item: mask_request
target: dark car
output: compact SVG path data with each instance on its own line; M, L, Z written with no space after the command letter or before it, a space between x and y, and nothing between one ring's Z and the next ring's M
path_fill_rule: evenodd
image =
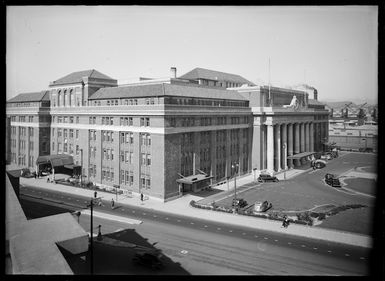
M260 174L257 180L259 181L257 182L277 182L279 181L277 177L273 176L272 176L269 174Z
M154 252L137 252L133 258L133 261L134 263L149 267L155 270L163 268L163 264L160 259L161 255L161 254Z
M340 181L339 180L336 175L330 174L329 173L325 175L325 182L329 185L333 187L341 187Z
M27 168L23 168L22 170L21 168L21 175L22 177L29 178L34 177L34 174L30 172L31 171Z
M237 207L242 208L248 205L247 201L241 198L237 199L239 198L235 199L233 199L232 203L232 207Z
M311 161L311 167L314 169L320 169L325 167L326 166L326 162L324 160L318 159L316 160Z

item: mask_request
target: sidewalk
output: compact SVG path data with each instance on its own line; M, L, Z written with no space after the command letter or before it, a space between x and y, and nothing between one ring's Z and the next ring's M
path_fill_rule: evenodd
M116 194L98 191L98 197L102 197L102 200L110 201L114 199L117 205L127 205L176 214L188 217L192 217L240 226L246 226L251 228L284 233L293 235L322 240L370 248L372 247L372 238L368 236L358 234L315 227L292 224L287 228L281 228L281 222L272 221L265 219L245 216L192 208L188 203L192 200L199 201L202 197L189 194L177 199L164 203L158 200L150 199L141 202L140 197L136 196L129 198L119 194L116 202ZM92 198L94 191L92 190L52 183L47 183L45 178L38 179L30 178L20 178L20 184L34 186L46 189L58 191ZM239 182L237 177L237 186L247 183L254 180L253 175L249 175L239 179ZM294 176L299 173L296 169L288 175L290 171L287 172L286 179L290 176ZM214 188L227 190L227 183Z

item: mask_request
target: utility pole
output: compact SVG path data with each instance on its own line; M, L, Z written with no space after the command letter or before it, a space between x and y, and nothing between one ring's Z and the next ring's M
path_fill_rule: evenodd
M93 267L93 199L91 199L90 209L91 217L90 229L91 235L91 242L90 244L91 248L90 255L91 253L90 264L91 268L90 269L90 273L92 276L94 272Z
M91 218L90 225L90 234L91 238L90 243L90 274L93 275L94 273L94 268L93 251L93 208L94 200L99 200L102 198L100 197L97 198L94 199L92 198L91 197L90 204L86 206L89 207L90 207L90 220Z
M82 188L83 185L83 180L82 182L83 174L83 149L80 149L81 155L81 173L80 173L81 175L80 180L80 184Z
M270 56L269 58L269 75L268 80L269 86L268 84L269 88L268 89L269 93L268 91L269 99L269 107L273 106L272 105L271 98L270 86L271 88L270 83Z

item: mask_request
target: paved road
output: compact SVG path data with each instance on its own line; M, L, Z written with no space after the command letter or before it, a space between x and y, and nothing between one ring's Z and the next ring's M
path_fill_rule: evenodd
M158 242L156 247L162 249L177 273L182 269L174 262L179 262L187 273L200 274L293 274L318 275L322 274L333 275L364 275L368 273L367 264L368 254L367 249L295 237L283 234L257 230L198 219L147 210L136 207L118 207L112 211L109 202L105 202L105 206L95 208L96 210L117 215L143 220L143 224L134 226L113 222L108 222L99 218L95 218L94 225L103 224L103 233L116 233L110 235L121 235L127 229L133 229L142 237L146 237L150 243ZM80 209L88 203L87 198L35 188L22 187L21 191L23 199L32 198L26 194L36 197L41 197L49 201L57 207L64 207L73 210ZM89 219L83 214L80 218L80 224L89 232ZM108 255L109 251L104 248L104 255ZM65 204L55 203L51 201L61 202Z

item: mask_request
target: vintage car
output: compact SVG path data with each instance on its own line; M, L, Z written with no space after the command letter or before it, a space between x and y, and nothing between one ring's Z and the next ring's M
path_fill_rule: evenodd
M329 173L325 175L325 182L329 185L333 187L341 187L340 181L339 180L336 175L330 174Z
M319 159L315 160L314 159L311 163L311 167L315 169L320 169L325 167L326 165L326 161Z
M232 207L237 207L242 208L248 205L247 201L241 198L237 198L237 199L234 198L232 202Z
M253 211L256 212L264 212L271 208L272 207L272 203L269 203L268 201L265 201L261 202L256 202L254 203L254 207Z
M272 176L269 174L260 174L257 180L259 181L257 182L277 182L279 181L277 177L273 176Z

